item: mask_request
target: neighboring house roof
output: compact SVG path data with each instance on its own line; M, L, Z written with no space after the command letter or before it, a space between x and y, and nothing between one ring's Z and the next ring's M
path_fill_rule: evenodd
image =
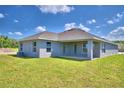
M85 31L81 29L77 28L72 28L74 29L67 30L63 32L59 33L49 32L47 31L41 32L37 34L24 38L19 41L37 40L40 39L47 40L60 41L63 42L61 41L65 42L70 41L85 40L90 39L102 41L110 43L113 43L111 42L110 41L103 38L101 38Z

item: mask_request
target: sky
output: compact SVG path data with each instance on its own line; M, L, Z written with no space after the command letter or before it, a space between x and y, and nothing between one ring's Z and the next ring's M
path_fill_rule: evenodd
M72 28L79 28L84 30L88 32L107 39L112 40L124 40L124 6L115 5L107 6L98 5L94 6L89 5L70 5L72 6L64 5L56 5L58 6L52 5L41 5L37 6L33 5L29 5L25 6L21 5L10 5L8 6L4 5L0 5L0 35L5 35L11 38L19 39L44 31L56 32L57 33L62 32L66 30L68 30Z

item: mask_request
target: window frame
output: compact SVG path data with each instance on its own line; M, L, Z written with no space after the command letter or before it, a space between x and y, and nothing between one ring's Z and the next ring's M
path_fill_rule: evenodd
M38 42L34 41L32 43L32 50L34 53L37 52L37 43Z
M46 43L46 52L50 53L51 51L51 43L52 42L48 41Z
M47 52L51 52L51 48L47 48L46 50Z

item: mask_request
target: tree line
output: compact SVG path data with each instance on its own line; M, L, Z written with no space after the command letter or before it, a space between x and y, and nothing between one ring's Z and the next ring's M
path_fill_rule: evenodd
M14 39L12 39L7 36L0 35L0 48L17 48L18 46L18 41Z
M123 40L121 41L117 40L119 41L114 41L114 43L118 44L119 53L120 52L124 52L124 41Z

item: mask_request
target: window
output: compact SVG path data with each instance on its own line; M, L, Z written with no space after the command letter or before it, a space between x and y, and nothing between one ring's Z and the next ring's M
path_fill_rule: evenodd
M74 52L76 55L77 51L77 45L75 43L74 48Z
M36 52L37 49L36 48L37 43L35 42L33 42L33 52Z
M63 45L63 54L65 54L65 45Z
M47 46L50 47L51 47L51 42L47 42Z
M47 52L51 52L51 48L47 48Z
M83 45L83 52L87 53L87 42L84 42Z
M33 42L33 46L36 46L36 42Z
M36 47L34 47L33 50L33 52L36 52Z
M20 47L20 51L23 51L23 44L21 42Z
M47 52L51 52L51 42L46 42L47 46L46 50Z
M105 43L102 43L102 52L105 53Z

